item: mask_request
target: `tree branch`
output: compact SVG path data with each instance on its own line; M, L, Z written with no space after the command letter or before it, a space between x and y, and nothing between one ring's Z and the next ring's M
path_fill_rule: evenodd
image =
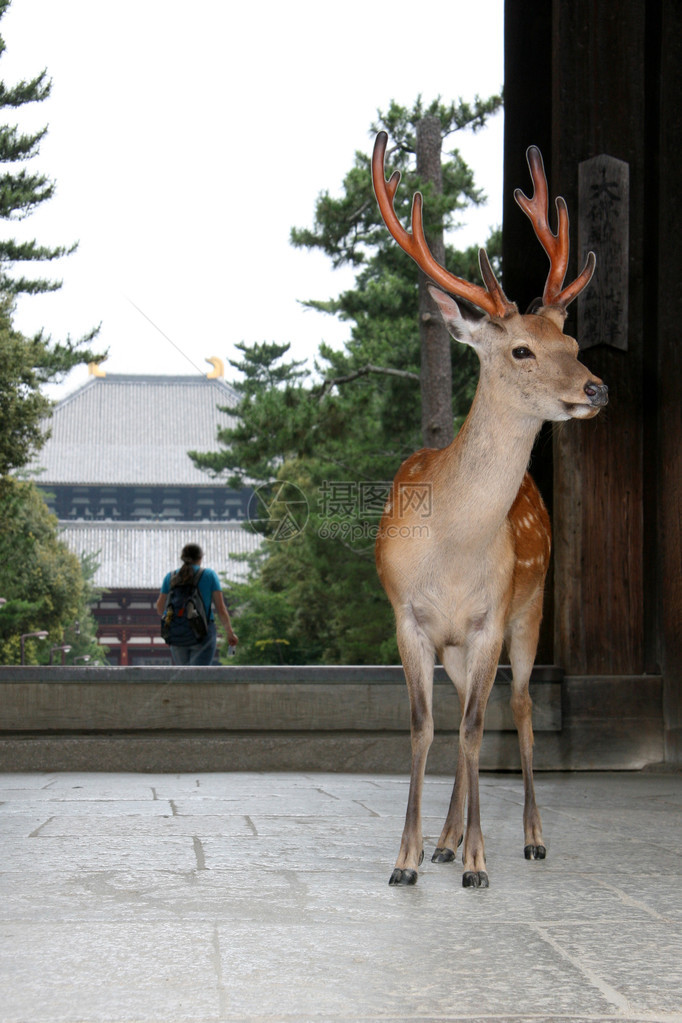
M367 364L367 365L345 376L326 379L321 386L314 392L320 400L332 387L346 383L358 378L372 373L395 376L416 381L420 381L420 375L414 372L378 366Z

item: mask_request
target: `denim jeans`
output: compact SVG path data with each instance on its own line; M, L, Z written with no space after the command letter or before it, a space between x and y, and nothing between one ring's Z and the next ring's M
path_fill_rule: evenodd
M187 665L204 666L212 665L215 656L217 641L216 627L214 622L209 622L207 635L201 642L188 646L181 646L171 645L170 650L173 663L179 666Z

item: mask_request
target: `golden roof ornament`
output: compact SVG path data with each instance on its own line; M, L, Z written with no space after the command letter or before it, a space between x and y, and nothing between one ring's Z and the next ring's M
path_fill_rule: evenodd
M96 377L102 378L106 377L106 371L101 368L101 363L96 362L92 362L88 364L88 371L89 375ZM103 358L102 362L105 361Z
M205 358L205 361L213 366L212 371L208 372L206 375L208 379L222 379L224 376L224 365L223 360L215 356Z

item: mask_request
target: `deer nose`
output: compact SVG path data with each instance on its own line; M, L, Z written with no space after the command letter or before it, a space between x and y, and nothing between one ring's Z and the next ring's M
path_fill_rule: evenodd
M595 381L588 381L584 387L584 391L588 398L591 405L598 407L604 406L608 404L608 388L605 384Z

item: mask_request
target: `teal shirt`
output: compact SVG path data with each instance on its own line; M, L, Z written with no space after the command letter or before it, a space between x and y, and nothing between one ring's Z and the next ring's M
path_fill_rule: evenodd
M205 568L199 582L198 589L204 603L209 621L214 621L212 601L212 594L216 591L221 591L221 586L220 581L216 572L209 568ZM161 588L161 593L166 594L170 593L170 582L171 578L175 572L168 572L164 578ZM198 572L201 566L195 564L194 569L195 573Z

